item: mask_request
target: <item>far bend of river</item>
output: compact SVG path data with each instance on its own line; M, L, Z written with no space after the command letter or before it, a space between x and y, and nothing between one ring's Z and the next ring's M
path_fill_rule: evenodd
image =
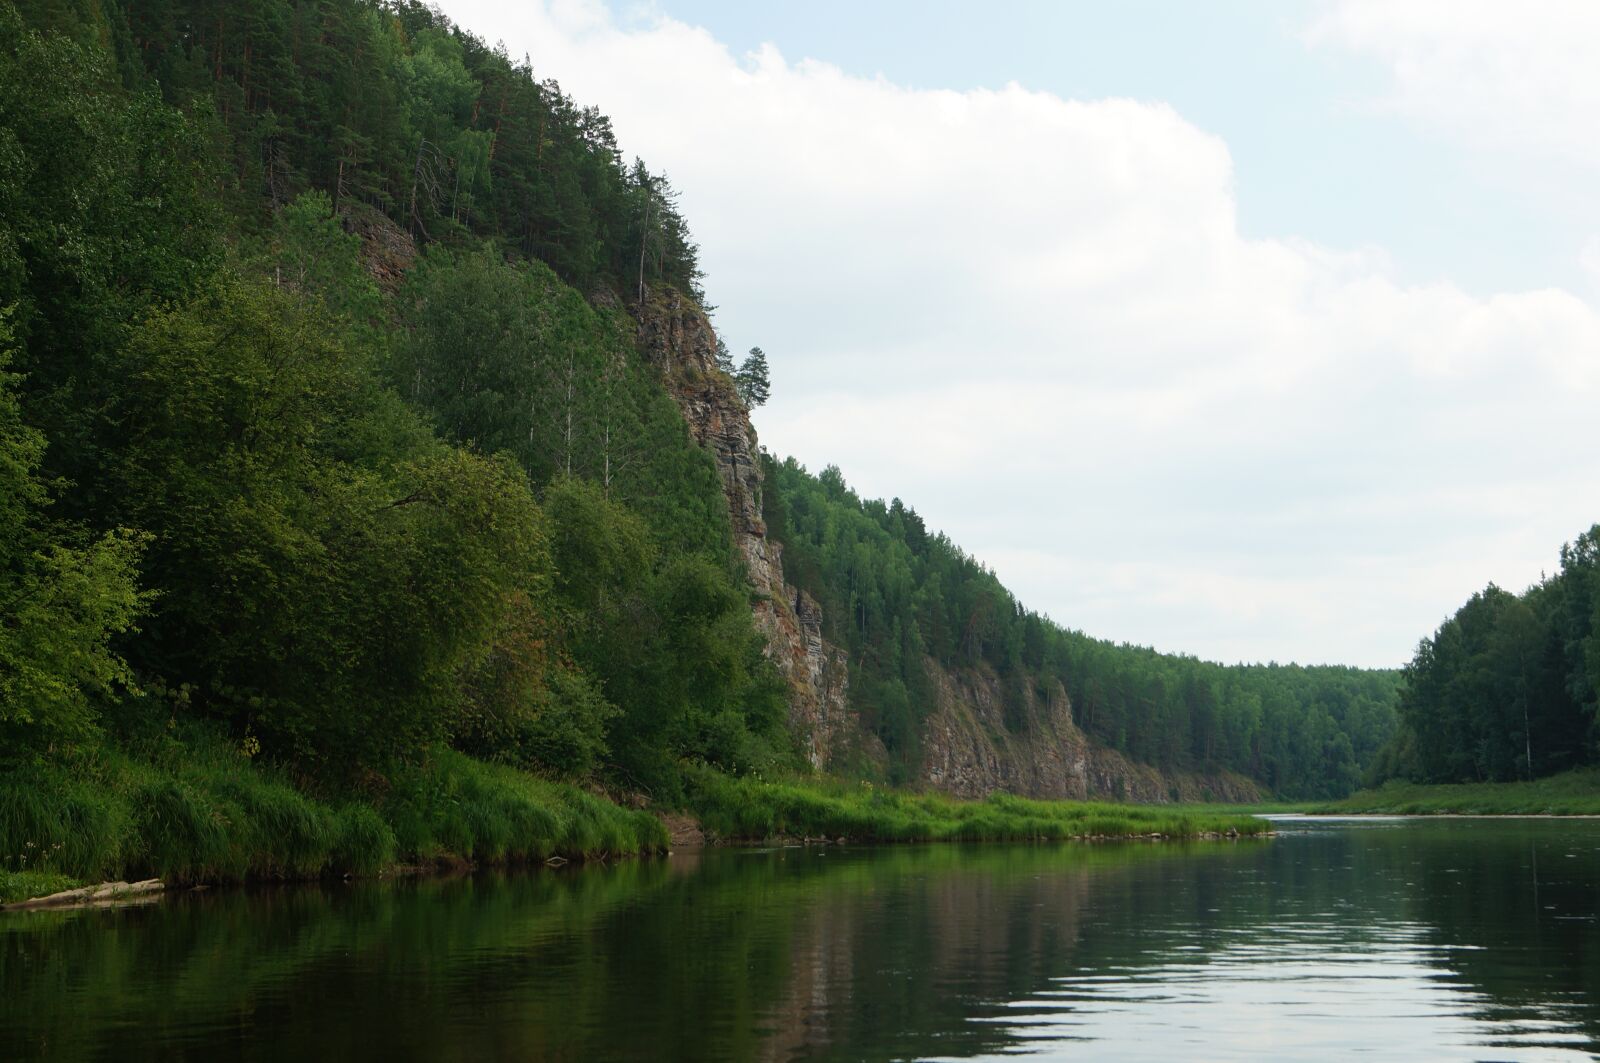
M1600 820L1305 821L1289 819L1274 841L734 850L581 869L477 874L469 877L197 892L122 910L0 914L0 1060L839 1060L980 1059L1013 1054L1079 1060L1587 1059L1600 1050Z

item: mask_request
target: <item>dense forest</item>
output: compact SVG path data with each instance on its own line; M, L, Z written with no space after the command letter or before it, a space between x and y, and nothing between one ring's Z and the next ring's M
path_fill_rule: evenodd
M1057 682L1068 693L1077 724L1099 741L1140 761L1179 771L1228 769L1253 777L1284 797L1323 797L1347 794L1393 731L1397 673L1324 666L1222 665L1094 639L1024 608L992 573L899 501L860 500L833 466L814 476L793 461L766 460L768 532L785 544L786 577L821 601L828 635L852 653L852 702L882 739L900 776L914 776L922 722L933 700L926 660L948 669L990 669L1002 682L1009 728L1027 727L1023 706L1030 685L1044 698Z
M1421 782L1500 782L1535 778L1600 761L1600 544L1600 524L1560 549L1558 570L1518 596L1491 584L1463 605L1431 637L1423 639L1404 673L1399 730L1374 767L1375 778L1401 777Z
M185 747L228 748L310 786L380 788L447 746L557 778L608 777L628 789L672 800L687 761L735 770L792 764L781 679L762 653L715 469L638 353L621 297L658 284L697 290L696 255L665 179L621 158L605 119L421 5L334 2L6 3L0 3L0 385L0 756L15 770L101 770L107 746L170 762Z
M121 794L104 833L147 814L202 834L221 817L309 815L290 791L375 803L389 825L340 811L345 840L393 831L379 851L419 854L490 829L460 820L468 791L516 810L526 791L506 770L676 801L700 765L732 773L797 771L803 763L785 726L786 688L757 630L718 472L638 349L633 307L651 290L678 289L703 303L695 248L666 177L622 156L606 118L418 2L390 0L0 0L0 836L83 822L98 794ZM823 602L830 636L852 653L852 701L889 750L892 777L913 782L928 695L925 663L992 669L1015 697L1029 685L1063 684L1087 733L1134 758L1174 769L1235 769L1288 796L1345 793L1391 732L1395 675L1333 668L1227 667L1094 640L1023 609L990 573L902 505L859 501L839 475L770 462L766 503L772 535L787 545L793 580ZM753 350L733 383L748 406L767 399L766 356ZM330 841L278 859L276 866L314 866ZM34 806L37 794L72 792L86 805ZM600 817L575 788L562 801ZM267 779L250 797L231 776Z

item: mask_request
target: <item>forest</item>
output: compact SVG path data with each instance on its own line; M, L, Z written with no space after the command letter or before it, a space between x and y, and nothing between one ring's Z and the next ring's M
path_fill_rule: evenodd
M672 804L704 768L738 775L797 772L803 765L786 724L786 688L757 630L717 471L638 349L632 307L650 291L675 289L704 304L695 246L667 177L623 156L605 117L421 3L394 0L0 0L0 698L0 835L60 834L92 820L158 865L147 812L200 838L220 819L301 822L308 846L273 866L312 865L343 844L385 854L500 846L540 785L580 784ZM1100 642L1023 609L992 574L899 503L861 502L836 471L767 466L769 525L853 661L853 701L890 751L890 780L914 784L928 673L922 663L993 669L1012 689L1061 682L1091 736L1162 767L1237 770L1288 796L1346 793L1393 729L1394 674L1274 665L1229 667ZM582 788L567 786L573 851L658 845L660 825L601 812ZM767 398L766 356L757 349L737 372L737 390L752 407ZM501 809L493 828L463 813L469 792ZM218 840L213 866L249 860ZM108 849L74 866L114 863Z
M890 750L892 769L905 779L915 777L922 722L933 700L925 659L947 669L989 669L1002 680L1009 728L1027 727L1023 706L1030 686L1044 699L1054 683L1066 690L1077 725L1098 741L1137 760L1175 771L1228 769L1252 777L1285 798L1342 796L1360 784L1366 766L1392 735L1398 673L1333 666L1223 665L1095 639L1024 608L990 571L943 535L930 532L916 512L899 501L861 500L833 466L813 476L793 460L768 459L765 503L768 532L785 544L785 576L822 602L826 633L852 654L852 702Z
M1427 783L1524 782L1600 761L1600 559L1600 524L1560 548L1558 569L1518 596L1489 583L1420 644L1404 672L1397 734L1373 764L1374 779L1398 778Z

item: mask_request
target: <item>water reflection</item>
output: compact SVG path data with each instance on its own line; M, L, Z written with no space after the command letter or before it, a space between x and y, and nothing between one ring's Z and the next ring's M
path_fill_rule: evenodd
M1024 1052L1079 1059L1586 1058L1600 1045L1600 927L1596 920L1600 825L1593 822L1293 824L1274 842L744 852L558 873L488 874L461 879L194 894L145 909L0 917L0 1058L694 1059L830 1060L987 1057Z

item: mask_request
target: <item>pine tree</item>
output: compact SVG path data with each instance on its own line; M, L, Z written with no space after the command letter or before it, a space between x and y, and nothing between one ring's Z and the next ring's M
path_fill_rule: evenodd
M766 403L770 394L770 384L767 358L761 348L752 346L747 357L739 367L735 377L736 387L741 398L747 406L753 409Z

